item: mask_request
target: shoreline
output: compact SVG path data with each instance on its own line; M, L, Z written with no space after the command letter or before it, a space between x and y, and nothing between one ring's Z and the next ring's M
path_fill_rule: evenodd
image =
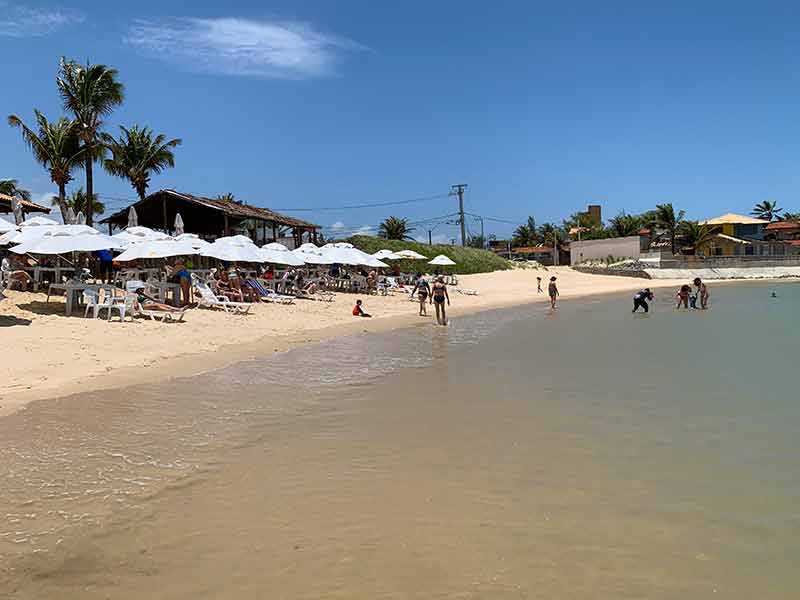
M409 302L404 295L385 297L364 297L369 306L380 304L383 309L376 318L354 320L343 315L357 295L339 294L335 303L308 302L296 305L293 319L284 314L287 327L281 331L274 330L251 339L225 343L225 330L239 329L257 331L259 327L248 327L242 320L258 319L260 326L275 313L288 308L274 305L258 305L267 315L257 313L244 317L202 309L190 312L186 324L165 325L146 322L132 327L144 326L151 330L144 351L160 354L143 360L136 348L123 345L114 359L105 362L94 353L89 361L74 363L68 374L60 370L57 377L43 373L49 367L65 365L57 360L67 348L52 348L42 336L22 336L28 351L52 358L55 349L56 362L35 366L16 379L18 389L0 393L0 418L24 409L31 402L59 398L89 391L114 390L139 384L192 376L226 367L232 364L251 360L348 335L383 332L408 327L432 325L430 316L426 319L417 316L417 303ZM551 267L548 271L522 270L500 272L460 277L463 287L478 289L479 296L463 296L451 289L452 304L447 317L456 317L481 312L529 305L546 309L548 296L536 292L535 276L557 275L564 290L559 301L630 292L647 286L655 289L672 288L684 280L652 280L583 274L564 267ZM101 347L106 337L113 334L116 328L130 326L77 317L46 317L47 320L70 325L72 329L100 329L93 337ZM169 349L158 343L158 337L185 338L177 328L193 327L205 331L205 326L214 328L213 343L202 349L193 348L191 342L174 344ZM80 344L86 341L70 336L56 341L62 344ZM332 318L319 318L319 310L337 309ZM6 370L14 371L14 355L5 358ZM193 325L194 317L210 323ZM741 280L727 280L719 284L741 283ZM55 310L60 310L63 304L55 304ZM125 350L130 351L122 357L118 353ZM82 345L80 349L86 351L90 346ZM142 341L137 331L133 336Z

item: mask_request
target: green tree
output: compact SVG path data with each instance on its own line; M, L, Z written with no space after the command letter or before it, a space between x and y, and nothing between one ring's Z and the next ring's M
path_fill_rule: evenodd
M30 191L20 187L17 179L5 179L0 181L0 193L10 197L19 196L22 200L30 201L31 196Z
M240 203L239 202L232 193L228 192L230 193L221 194L216 196L217 200Z
M379 237L391 240L408 240L412 239L411 234L414 230L414 228L409 226L407 219L390 216L381 223L379 227Z
M65 199L66 206L72 209L76 216L78 212L84 212L84 217L88 210L86 206L86 201L87 197L82 187L77 190L73 192L70 196ZM91 207L93 214L102 214L105 210L105 205L97 199L97 195L95 193ZM57 197L53 197L52 204L58 206L59 199Z
M783 210L777 206L777 202L765 200L755 205L753 211L751 211L751 215L764 220L772 221L777 219Z
M624 237L635 236L642 227L642 218L636 215L630 215L623 212L609 220L609 226L608 231L612 237Z
M86 176L86 192L89 197L94 197L93 174L93 163L103 157L104 148L100 140L103 119L124 101L124 86L117 80L118 72L114 69L101 64L88 64L84 66L62 57L57 82L58 88L65 108L74 115L77 126L77 135L81 141L84 154L84 168ZM93 214L91 210L86 215L86 223L91 226L93 219Z
M111 156L103 161L103 165L106 171L112 175L125 179L129 181L141 200L145 199L147 190L149 186L151 174L161 172L167 168L174 167L174 157L172 149L183 143L181 139L167 140L166 136L162 134L155 135L149 128L135 125L129 129L120 125L121 134L118 140L106 133L101 133L100 138L105 148Z
M675 242L676 235L680 227L684 220L685 212L682 210L676 214L673 206L670 202L656 206L654 217L655 225L663 230L670 236L671 250L672 254L675 254L676 245Z
M486 247L487 240L485 236L479 235L473 235L468 237L466 244L467 247L482 249Z
M696 252L709 244L712 240L717 231L716 227L701 224L696 221L685 221L680 224L679 232L682 237L685 249L690 249L692 254Z
M529 216L526 222L516 228L512 236L511 243L512 247L524 247L537 245L539 241L539 236L535 220L533 216Z
M57 185L59 192L57 204L64 220L66 216L66 186L72 179L72 171L83 164L83 152L77 136L77 127L74 122L62 117L57 121L51 122L39 111L34 109L38 132L26 126L18 116L12 114L7 118L10 126L20 128L24 140L31 149L37 161L48 170L52 181Z
M782 221L787 221L791 222L800 223L800 212L784 212L778 219Z
M548 222L543 224L538 231L539 238L543 243L552 245L558 241L564 240L566 236L553 224Z

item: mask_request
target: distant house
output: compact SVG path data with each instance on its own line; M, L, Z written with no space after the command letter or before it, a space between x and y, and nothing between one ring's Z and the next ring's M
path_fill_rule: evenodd
M791 246L784 242L773 239L766 235L767 229L772 224L768 221L748 216L728 213L715 218L699 223L713 228L715 232L711 241L697 250L697 255L714 256L762 256L766 257L783 256L792 253Z
M764 238L770 240L793 241L800 240L800 223L789 221L778 221L776 222L772 222L764 227Z

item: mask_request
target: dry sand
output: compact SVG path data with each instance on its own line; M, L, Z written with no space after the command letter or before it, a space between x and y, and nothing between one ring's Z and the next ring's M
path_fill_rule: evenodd
M247 316L228 314L221 310L195 309L188 312L184 323L167 324L139 319L124 323L64 316L63 298L53 298L48 305L43 294L6 291L7 299L0 302L0 336L4 353L0 366L0 415L12 412L37 399L62 396L92 389L112 389L131 384L196 373L304 344L362 331L375 331L432 322L417 315L417 304L410 302L407 295L363 297L365 309L375 316L371 320L352 317L351 311L356 295L339 293L333 303L299 300L293 305L256 304ZM462 295L451 289L452 315L535 302L535 310L547 310L547 294L536 294L536 276L542 276L544 289L550 276L557 275L562 300L597 294L631 291L647 287L675 287L684 281L647 281L642 279L581 274L563 266L546 270L515 270L460 277L460 287L478 290L478 296Z

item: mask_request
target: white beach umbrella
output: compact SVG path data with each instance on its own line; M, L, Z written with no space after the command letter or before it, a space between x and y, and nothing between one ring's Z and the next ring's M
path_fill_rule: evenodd
M38 239L48 231L57 225L47 225L26 227L22 227L18 230L11 230L0 236L0 245L15 244L26 243Z
M10 231L16 231L16 226L9 222L4 219L0 218L0 234L9 232Z
M22 210L20 197L18 195L14 195L12 199L11 206L12 212L18 225L22 223L24 219L24 215Z
M119 248L119 243L111 237L103 234L89 226L77 224L70 224L50 227L38 238L25 243L21 243L11 248L11 251L20 254L45 254L49 255L62 254L73 252L90 252L94 251Z
M138 216L134 207L132 205L128 212L128 223L127 225L128 229L133 228L138 226Z
M346 243L336 243L334 244L327 244L320 249L324 255L335 263L358 266L365 266L385 268L389 266L376 258L356 248L352 244Z
M274 242L265 245L261 248L264 258L264 262L275 264L293 266L304 266L304 261L296 256L285 246L278 243Z
M49 226L60 225L57 221L44 217L38 216L37 217L33 217L26 220L19 225L24 228L28 227L45 226Z
M65 224L74 224L77 222L75 214L73 208L70 206L68 206L65 212L64 220L65 218Z
M210 243L202 239L196 234L186 233L177 235L174 239L177 241L187 241L195 248L200 249L209 245Z
M156 231L146 227L132 226L134 227L129 227L123 231L112 236L116 240L130 244L131 243L137 243L147 241L170 239L170 236L165 233Z
M146 240L138 243L130 244L126 250L115 259L121 262L124 262L141 259L162 258L177 256L185 256L198 254L199 250L192 241L187 239L179 240L168 238L170 239L152 240Z
M402 250L395 253L398 256L405 259L420 260L427 260L427 257L412 250L408 249L406 250Z
M292 253L306 264L319 265L328 265L333 263L333 261L323 255L321 249L312 243L303 243L300 247L293 250Z
M372 254L373 257L382 260L398 260L404 257L400 256L393 251L388 249L382 249Z
M175 234L177 236L184 234L184 223L180 213L176 213L174 224Z
M245 236L229 236L224 238L220 238L199 251L199 255L209 257L228 262L243 262L260 263L264 262L263 251L254 244L250 239Z
M444 255L438 255L427 263L431 265L442 266L453 266L457 264L448 257Z

